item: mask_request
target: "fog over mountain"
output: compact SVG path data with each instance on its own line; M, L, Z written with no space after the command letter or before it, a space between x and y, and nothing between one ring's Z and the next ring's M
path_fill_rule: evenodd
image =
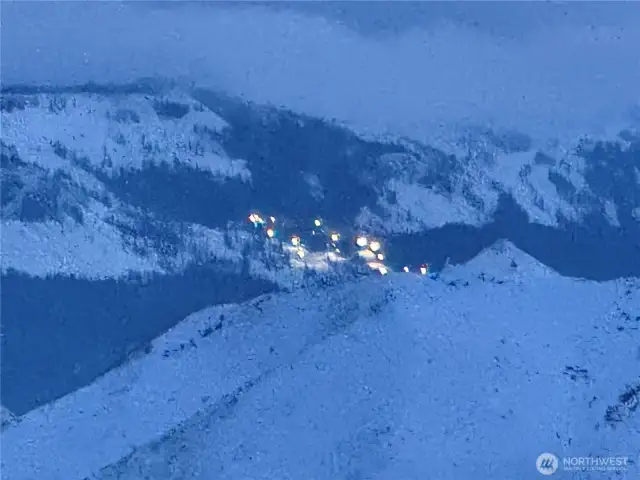
M169 9L161 3L50 3L14 2L3 5L3 83L65 84L100 83L126 83L144 77L161 75L242 94L256 101L271 102L313 114L337 118L376 132L388 130L421 139L437 136L443 124L496 122L498 127L518 129L534 136L547 137L606 132L637 103L637 85L640 81L640 69L635 47L640 41L637 25L640 9L636 4L540 6L519 7L517 3L470 5L465 17L453 3L434 4L435 14L425 5L421 16L412 14L412 3L400 7L382 1L364 6L350 17L380 18L394 11L400 25L404 16L425 19L426 30L410 22L394 36L382 38L361 35L347 27L355 21L338 23L329 16L304 15L304 8L276 9L267 6L226 8L209 4L172 2ZM531 20L530 26L502 36L493 26L513 23L521 25ZM345 9L358 9L345 2Z

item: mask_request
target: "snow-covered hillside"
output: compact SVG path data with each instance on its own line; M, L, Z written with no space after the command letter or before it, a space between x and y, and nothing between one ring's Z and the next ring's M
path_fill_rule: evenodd
M606 228L625 227L632 236L637 233L640 214L640 137L627 130L613 143L576 142L572 148L557 149L536 145L524 133L474 128L457 133L447 151L405 139L367 140L338 125L287 111L250 104L210 92L155 91L145 87L131 87L129 92L95 87L44 93L7 93L3 97L3 266L39 276L63 272L92 277L124 275L128 271L166 271L167 267L180 268L192 261L197 247L222 259L238 257L220 242L229 222L241 222L253 207L296 219L320 215L345 228L359 228L386 235L418 233L456 223L482 228L495 220L500 210L500 197L510 197L532 224L558 228L598 224ZM179 223L186 246L166 244ZM38 241L47 237L47 250L36 256L25 253L38 251ZM131 233L140 222L149 228L136 230L132 248ZM160 242L156 230L166 230Z
M143 82L135 85L37 89L16 87L2 91L2 141L3 405L19 415L68 393L110 370L191 312L213 305L246 300L262 293L293 290L309 281L309 269L326 269L328 254L309 255L299 262L286 248L289 234L298 234L311 243L310 221L318 217L347 241L359 232L377 236L384 245L385 268L395 272L430 264L436 271L446 263L463 264L500 239L507 239L562 275L602 280L640 275L640 139L631 129L608 142L581 138L572 146L540 146L522 132L473 127L457 131L446 145L433 146L405 138L362 135L344 125L269 105L260 105L208 90L187 90L159 82ZM247 225L247 215L255 210L274 216L281 225L270 242Z
M640 447L638 354L640 286L636 280L620 280L603 283L565 279L505 242L485 251L470 264L445 271L439 281L403 274L367 278L333 287L265 296L243 304L214 307L195 313L152 343L147 352L79 391L25 415L3 432L3 475L14 480L38 478L56 479L283 478L536 478L535 458L547 450L560 456L617 455L635 459ZM629 463L628 478L634 478L636 465Z
M232 259L239 254L224 247L221 231L190 224L181 232L185 245L168 255L172 224L165 226L166 232L147 232L155 225L153 212L145 211L121 198L108 181L122 171L135 172L152 166L177 163L188 166L220 179L230 177L245 181L250 177L243 162L229 158L213 149L215 144L204 142L201 133L221 128L223 120L183 96L155 98L141 95L116 95L109 97L88 95L51 95L7 96L3 97L3 268L11 268L40 276L59 273L98 278L124 275L130 271L165 271L168 266L182 266L192 260L197 246L222 258ZM157 247L145 249L154 233L158 243ZM150 224L148 228L139 228L140 223ZM125 238L133 231L133 238Z
M518 2L491 5L477 2L265 2L3 2L1 23L0 150L0 346L1 474L3 480L218 479L539 479L538 455L625 458L624 471L559 471L556 478L633 478L640 474L640 69L638 58L640 3Z

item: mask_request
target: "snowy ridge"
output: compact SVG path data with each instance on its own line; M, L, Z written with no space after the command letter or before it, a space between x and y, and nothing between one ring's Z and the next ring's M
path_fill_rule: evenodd
M173 92L156 98L136 94L107 97L89 94L41 95L3 97L3 156L10 166L17 166L17 174L4 181L7 191L3 204L3 269L12 268L38 276L61 273L93 278L122 276L129 272L166 271L167 267L180 268L193 261L195 247L211 251L220 258L236 258L240 252L227 252L222 242L222 232L193 225L186 241L194 247L185 246L177 257L168 260L157 252L142 255L123 243L121 229L112 219L125 223L148 213L117 198L106 183L109 177L121 170L141 169L146 165L178 162L223 176L237 176L245 182L249 174L242 162L225 158L212 142L204 143L198 136L198 129L214 131L225 124L222 120L187 97ZM75 210L61 209L60 197L74 191ZM60 179L66 179L61 191L46 199L43 189L50 185L58 191ZM48 208L55 218L24 222L26 216L43 216ZM32 199L47 205L36 205L34 213L26 213L27 201ZM35 175L27 176L27 172L35 171Z
M146 162L159 163L177 161L227 176L238 176L246 180L249 176L243 161L226 158L213 148L213 143L204 143L198 132L207 131L215 132L225 127L224 121L185 94L173 91L156 97L138 94L115 95L71 94L39 94L17 98L18 104L3 111L3 140L17 149L19 155L47 169L68 168L72 165L64 158L68 149L72 149L75 155L110 173L120 168L142 168Z
M3 97L3 162L16 169L6 175L3 205L2 268L26 272L34 276L45 277L57 274L78 276L86 278L123 277L132 272L148 273L153 272L164 273L182 269L204 256L235 262L241 261L240 248L231 249L225 243L223 230L196 224L181 226L180 233L183 238L181 248L168 258L162 251L147 249L142 255L136 243L147 243L136 225L139 217L150 217L149 211L125 203L115 195L108 184L108 179L120 171L140 170L154 164L183 164L202 171L208 171L220 178L236 177L243 182L251 181L244 161L227 158L218 144L206 136L226 126L222 119L185 94L171 91L160 95L33 94ZM267 276L287 286L292 285L287 271L276 276L253 258L251 271L258 276ZM134 246L123 240L123 228L134 233ZM27 205L32 199L45 205L36 205L36 213L27 213ZM227 233L236 237L243 234L232 227ZM48 199L47 189L53 190Z
M500 245L482 254L474 266L453 270L439 282L402 274L368 278L332 288L266 296L242 305L214 307L194 314L154 342L148 352L75 393L25 415L3 432L3 472L13 479L47 478L68 480L90 478L180 478L191 475L220 478L340 478L358 474L370 478L417 478L429 473L439 478L503 477L532 478L537 455L546 450L561 455L635 455L634 446L639 445L640 419L630 399L620 406L618 398L639 379L636 370L640 295L638 281L580 282L555 275L498 276L517 268L509 263L514 259L526 268L527 258L508 245ZM98 442L103 447L78 457L79 447ZM606 416L615 407L626 415L621 423ZM478 272L489 260L494 271Z
M492 222L501 196L510 195L532 223L560 228L568 222L580 225L588 215L598 215L609 225L620 228L619 201L599 195L621 187L604 184L597 193L586 178L600 178L576 149L537 151L527 135L476 128L460 131L457 141L442 150L406 139L390 138L383 141L359 137L343 126L281 110L221 97L160 88L156 93L88 92L4 93L2 102L4 180L3 213L3 266L38 276L66 273L91 278L122 276L129 271L160 272L184 268L203 253L226 259L238 258L239 252L229 252L220 242L229 221L237 222L261 201L274 203L291 216L308 215L324 204L340 203L343 212L333 212L343 224L346 215L353 224L347 226L386 235L416 233L454 223L480 227ZM126 236L144 237L143 229L136 226L141 220L172 231L186 224L180 235L190 244L147 249L145 255L122 238ZM273 201L274 191L299 188L308 199L283 206ZM633 162L635 136L630 129L618 142ZM325 150L331 135L336 135L337 149L310 161L299 156ZM640 197L630 191L621 196L630 200L635 222L640 216ZM344 157L324 175L319 170L330 155ZM625 188L640 190L640 165L635 166L635 181ZM344 185L336 184L336 167L348 173ZM300 145L287 152L290 136L299 136ZM299 184L295 172L296 162L301 164ZM138 237L133 244L152 242ZM263 163L274 162L270 172ZM41 252L37 257L24 252ZM46 243L46 252L37 246Z
M346 327L347 318L332 319L327 310L336 309L336 314L347 313L316 299L316 310L306 308L305 303L322 294L305 290L306 294L287 298L286 303L278 296L267 296L241 306L232 305L215 307L194 314L153 343L148 354L135 358L127 365L109 373L90 386L21 417L18 424L3 435L3 472L14 478L29 478L36 473L48 479L81 479L129 454L136 447L160 437L201 410L275 370L294 361L301 351ZM373 286L353 285L338 294L342 307L346 303L355 308L351 313L357 317L365 302L376 303L363 292L379 293ZM102 445L81 462L72 450L97 441ZM354 293L361 297L356 302L349 299ZM141 420L141 424L129 432L130 427ZM55 463L49 462L52 457L58 457Z
M505 241L500 241L483 251L473 259L464 265L448 267L441 275L446 279L452 278L469 280L470 277L484 276L489 275L498 280L519 283L525 283L534 279L542 281L549 279L556 279L561 276L551 269L515 247L512 243Z

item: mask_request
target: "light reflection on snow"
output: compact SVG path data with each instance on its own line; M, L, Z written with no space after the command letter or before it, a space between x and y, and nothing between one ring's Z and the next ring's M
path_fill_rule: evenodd
M376 255L372 252L369 250L362 250L358 251L358 256L359 256L366 260L374 260L376 259Z

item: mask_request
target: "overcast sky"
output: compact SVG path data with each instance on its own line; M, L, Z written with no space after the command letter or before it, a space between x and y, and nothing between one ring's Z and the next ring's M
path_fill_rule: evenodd
M338 118L363 128L426 137L444 125L465 121L517 128L543 137L551 132L588 133L613 124L640 100L640 2L572 2L561 4L535 2L280 2L274 6L245 3L231 7L222 3L18 2L2 2L2 83L75 84L89 81L121 83L155 75L186 80L311 113Z

